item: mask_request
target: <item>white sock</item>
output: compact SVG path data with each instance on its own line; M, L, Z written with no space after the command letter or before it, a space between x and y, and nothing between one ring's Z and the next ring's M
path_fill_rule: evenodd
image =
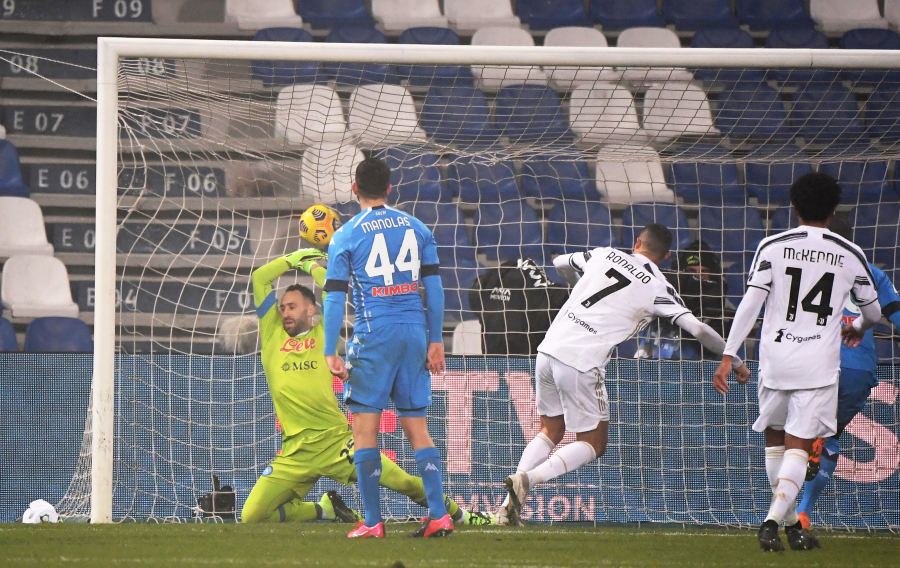
M534 468L547 460L555 445L547 436L542 433L538 433L527 445L523 451L517 467L517 472L526 472ZM509 495L507 494L501 506L508 506L509 499Z
M574 470L592 461L597 457L593 447L586 442L576 441L564 447L552 455L544 462L534 469L528 472L529 485L533 488L536 484L548 481Z
M765 452L765 461L766 471L770 485L774 493L775 488L778 482L778 476L781 469L785 450L785 448L782 444L781 446L766 447Z
M792 507L796 508L796 498L805 479L808 455L805 451L798 449L785 450L782 467L778 475L778 482L774 491L774 496L766 520L773 520L780 524Z

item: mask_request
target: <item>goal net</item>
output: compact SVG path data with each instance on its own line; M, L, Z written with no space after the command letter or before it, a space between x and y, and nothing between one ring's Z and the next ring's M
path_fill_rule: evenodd
M786 202L790 182L807 171L827 171L842 182L845 194L838 214L851 222L856 242L893 278L900 216L893 165L900 136L897 62L875 52L816 53L798 50L663 50L400 46L100 39L99 87L96 352L93 404L75 477L61 507L63 514L103 520L187 520L201 516L197 499L212 489L212 475L236 490L238 511L261 473L279 451L280 435L262 367L250 283L250 270L300 247L297 218L310 204L330 204L347 220L359 210L349 189L355 165L366 156L382 157L392 168L391 204L413 214L434 229L446 296L445 333L449 370L433 378L434 400L428 422L445 462L445 491L467 508L495 511L504 493L502 479L514 470L523 447L537 431L531 354L565 290L551 263L556 255L599 246L630 248L644 224L661 221L673 231L675 252L663 266L696 314L724 333L742 295L749 261L761 237L797 224ZM746 525L761 522L770 501L761 436L749 430L757 412L755 379L722 398L711 387L716 358L669 327L656 323L619 347L605 375L611 404L610 445L602 459L534 490L524 510L526 521L640 521ZM882 325L875 330L882 383L842 439L843 452L834 481L819 502L813 522L833 527L900 528L895 361L894 330ZM415 472L414 458L391 410L382 419L380 447L405 470ZM419 517L424 511L404 497L385 491L385 509L391 518ZM334 487L358 506L353 489L322 479L308 498ZM276 285L313 284L306 275L288 273ZM753 338L744 347L750 362L757 356ZM353 328L349 309L344 334Z

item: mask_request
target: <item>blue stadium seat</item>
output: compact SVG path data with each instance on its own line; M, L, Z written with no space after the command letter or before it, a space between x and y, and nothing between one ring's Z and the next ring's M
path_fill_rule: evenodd
M480 159L469 157L461 157L452 161L449 168L448 177L448 185L454 197L458 197L462 203L492 203L510 200L517 200L521 197L519 193L512 162L504 161L493 163L484 159Z
M883 144L892 144L900 141L900 91L893 85L884 85L876 88L869 97L866 103L866 116L867 132L869 136L880 139Z
M398 73L409 81L411 86L453 86L460 82L467 85L474 85L474 79L469 66L397 65ZM433 27L418 27L405 30L398 39L399 44L445 45L460 45L460 37L452 30L447 28Z
M30 190L23 180L19 158L15 147L8 140L0 139L0 196L17 197L30 198Z
M829 49L829 43L827 37L822 33L810 27L792 26L773 30L766 39L765 47L770 48L797 49ZM827 69L774 69L767 72L769 78L785 85L796 86L803 86L813 82L820 84L830 84L838 79L839 71Z
M93 352L93 343L90 331L86 323L76 318L58 317L44 317L33 319L26 329L24 352Z
M451 268L440 266L439 271L444 291L445 303L444 308L445 320L455 320L474 319L469 303L468 296L474 282L478 275L478 271L476 267L458 268Z
M796 96L793 107L789 115L791 124L808 143L828 143L839 140L849 143L860 140L865 136L861 123L861 113L853 93L838 83L825 88L808 87Z
M771 219L769 234L770 236L774 234L788 230L799 226L799 221L794 212L793 207L786 205L777 209L772 216Z
M521 21L529 26L533 30L546 30L559 27L572 26L590 26L591 22L582 0L518 0L516 4L518 15Z
M362 211L358 202L359 201L348 201L350 202L335 203L328 206L335 210L340 215L342 223L346 223Z
M556 142L571 143L574 138L562 111L560 97L555 91L548 87L536 85L518 85L502 88L498 93L495 102L495 113L497 128L501 134L509 137L511 143L535 143L550 144Z
M373 25L373 20L366 10L364 0L297 0L297 11L306 23L311 24L313 28L320 29L348 25Z
M764 139L770 144L789 144L795 133L788 123L787 112L783 102L776 90L764 83L738 82L730 89L721 94L718 105L719 109L716 122L723 135L740 138Z
M323 67L325 74L334 79L337 85L356 86L366 83L376 83L399 84L399 78L395 66L391 64L357 64L340 62L342 63L325 63ZM326 42L333 43L359 43L386 44L387 40L383 33L368 25L346 25L332 30L326 37Z
M4 318L0 317L0 351L7 352L18 351L17 339L14 328L10 322Z
M466 222L461 212L455 204L447 203L422 203L404 203L400 207L418 219L432 230L438 249L438 253L442 266L450 268L472 268L476 267L475 250L470 241L466 229Z
M650 223L660 223L668 227L673 234L673 251L682 249L692 242L687 218L683 210L676 205L661 203L630 204L625 210L623 216L621 245L629 250L633 246L641 230Z
M698 144L690 147L687 151L698 156L696 162L679 161L672 164L671 176L672 185L676 195L683 198L686 204L702 204L718 206L724 204L745 204L746 197L738 182L737 166L729 160L729 152L720 146L705 144ZM686 157L683 152L680 158Z
M316 62L299 62L254 60L251 67L253 78L262 81L265 86L280 85L289 85L297 83L308 83L325 80L324 75L318 76L320 65ZM312 35L305 30L296 28L279 27L262 29L255 34L253 41L310 42L314 41Z
M846 32L841 38L840 47L844 49L893 50L900 50L900 36L897 32L887 29L855 29ZM900 86L900 72L896 71L874 70L851 70L846 69L841 72L845 79L857 86L877 86L890 83L895 90Z
M547 238L548 247L551 253L565 254L598 247L619 246L608 208L600 203L571 200L565 200L557 203L551 210L547 218L548 229Z
M748 196L756 197L760 206L788 205L789 201L789 189L794 180L805 174L813 171L811 166L806 160L806 155L796 151L791 151L779 146L762 146L746 158L744 177Z
M774 29L792 27L813 27L814 23L805 10L803 0L736 0L736 12L741 23L746 24L753 30Z
M665 20L658 12L656 0L591 0L590 9L591 15L594 21L601 24L604 30L615 31L622 30L633 27L660 27L665 26Z
M878 357L878 362L882 364L895 364L900 362L900 344L888 338L875 338L875 350Z
M749 33L739 28L725 27L713 27L699 30L692 36L691 48L755 48L753 40ZM697 69L692 72L698 80L716 83L733 83L738 81L755 82L761 82L765 80L766 72L760 69Z
M488 104L483 92L473 87L457 85L453 87L432 87L427 91L421 114L421 125L428 135L440 144L450 144L466 148L490 146L497 143L499 135L492 123Z
M591 200L596 200L599 196L594 187L594 183L586 162L582 160L560 159L544 158L546 159L530 159L524 163L522 171L522 189L525 196L541 199L572 199L580 201Z
M884 264L889 269L899 266L897 262L897 249L900 244L897 221L900 217L900 204L893 202L886 202L878 204L863 204L856 207L849 216L849 222L854 229L852 241L862 248L870 261Z
M475 238L478 252L484 254L491 261L528 257L534 259L538 264L543 265L542 228L533 209L520 199L501 203L481 203L475 213Z
M732 262L739 263L748 254L753 254L762 239L766 237L764 227L758 210L754 207L731 207L727 206L723 208L709 207L701 207L698 220L700 239L716 251L721 253L723 262Z
M392 189L387 198L391 204L403 201L423 201L427 202L450 201L450 196L442 181L439 163L440 156L436 154L424 154L420 151L411 151L398 146L378 153L375 156L385 161L391 170L391 179Z
M667 21L682 30L697 30L706 27L735 26L739 23L733 15L728 0L663 0L662 9L663 14Z
M827 162L820 164L819 171L827 174L838 180L843 190L841 200L842 205L854 205L858 203L878 203L884 200L897 200L897 195L886 194L886 191L894 192L889 187L888 164L887 160L870 160L864 161L845 161Z
M740 263L736 263L724 271L724 280L727 290L724 297L731 302L736 308L745 294L747 275Z

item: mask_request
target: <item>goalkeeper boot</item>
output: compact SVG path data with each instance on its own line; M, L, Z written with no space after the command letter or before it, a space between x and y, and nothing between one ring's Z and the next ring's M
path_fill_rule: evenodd
M808 530L811 525L811 521L807 513L805 511L798 514L799 521L803 529Z
M474 526L485 526L494 524L493 516L490 513L478 511L469 511L467 521L466 519L466 524Z
M798 521L795 525L785 526L785 532L788 538L790 548L795 551L810 550L814 548L821 548L818 538L810 533L802 526L802 522Z
M318 504L322 508L323 514L323 518L336 522L347 523L355 523L360 521L361 517L359 513L346 505L341 496L334 490L329 490L323 495Z
M424 518L418 529L409 534L410 537L419 537L428 538L449 536L453 531L453 521L448 513L439 519Z
M385 538L384 523L380 522L373 527L366 526L364 521L359 521L354 530L347 534L347 538Z
M761 549L766 552L773 551L784 551L784 547L778 532L779 527L777 522L773 520L766 520L760 527L758 533L758 538Z
M813 480L819 472L821 456L824 444L824 438L817 438L813 444L812 451L809 456L807 464L807 471L805 479L808 482Z
M521 510L526 500L530 485L527 473L523 472L519 472L506 478L505 483L510 499L507 511L510 525L517 526L524 526L521 517Z

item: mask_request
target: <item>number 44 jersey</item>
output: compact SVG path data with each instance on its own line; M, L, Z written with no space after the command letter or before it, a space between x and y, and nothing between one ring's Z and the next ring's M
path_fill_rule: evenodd
M831 385L838 381L840 365L840 336L843 310L849 295L856 306L863 307L878 300L873 277L862 251L856 245L825 229L805 225L764 239L759 245L751 267L748 286L768 291L760 341L760 381L766 388L785 390L818 388Z
M538 350L581 372L587 372L595 368L604 369L615 347L644 328L655 317L663 317L675 322L679 317L689 313L682 300L661 274L655 264L640 254L627 254L612 248L598 248L587 252L568 255L571 267L584 274L573 288L571 295L554 320Z

